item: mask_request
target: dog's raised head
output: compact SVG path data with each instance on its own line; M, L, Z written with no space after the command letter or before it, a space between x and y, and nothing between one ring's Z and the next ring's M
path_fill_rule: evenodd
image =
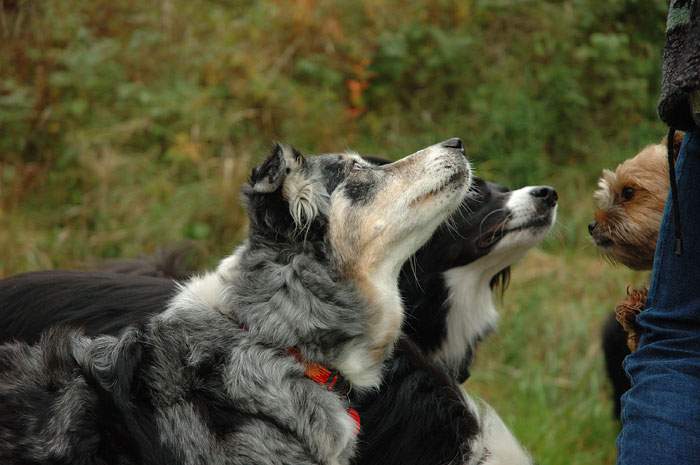
M490 255L510 254L518 258L529 249L541 242L556 221L558 195L555 189L549 186L527 186L513 191L500 193L506 198L503 210L494 212L484 219L480 226L480 232L478 244L481 249L491 250Z
M423 302L424 296L430 296L429 301L445 302L444 304L416 305L410 312L411 319L404 330L418 341L422 348L445 362L459 380L465 380L475 344L495 328L498 317L491 290L499 284L506 287L511 266L532 248L542 241L556 220L558 195L553 188L546 186L529 186L512 191L503 186L477 179L473 183L472 193L465 198L461 209L439 228L429 242L416 255L415 272L407 267L402 276L402 291L414 297L412 301ZM425 278L426 274L439 276L437 283ZM416 276L417 285L413 285L411 278L413 272ZM435 289L443 289L442 294Z
M470 192L465 198L460 209L438 228L431 239L416 255L416 263L424 273L443 272L470 264L486 256L495 264L484 269L484 275L488 274L494 266L502 266L492 274L510 265L523 253L539 243L545 236L555 222L558 196L553 188L546 186L529 186L513 191L504 186L475 177ZM501 256L508 256L503 259L497 259Z
M353 153L323 155L306 158L297 149L277 144L268 158L252 172L249 184L244 188L251 224L251 239L301 245L309 242L326 241L332 252L336 269L351 275L374 272L388 268L396 274L402 263L427 240L440 223L458 206L471 182L471 172L460 140L455 138L426 148L393 163L377 165Z
M598 182L598 188L594 195L597 206L594 215L594 221L588 225L588 229L596 245L603 254L610 259L621 263L633 269L651 269L665 203L669 188L668 166L666 140L661 143L647 146L634 157L623 162L613 171L605 169ZM674 149L677 156L683 134L678 132L674 141Z
M471 182L471 171L460 139L451 139L419 151L396 162L378 166L353 153L305 157L293 148L277 145L270 156L254 170L244 192L250 218L250 231L245 253L259 251L275 257L266 259L291 270L272 273L297 273L303 287L312 288L315 299L348 302L348 307L358 307L365 312L363 349L355 347L330 362L358 386L376 384L381 363L391 350L401 328L403 313L398 286L398 274L402 264L430 237L438 226L459 206ZM308 323L322 314L305 296L295 310L288 304L287 327L291 318ZM360 298L359 304L351 305L347 297L336 294L348 285ZM338 331L334 330L334 341L321 338L314 341L316 347L337 345ZM365 380L360 374L367 372L367 366L377 367L374 373ZM287 282L283 288L292 294L296 287ZM255 279L259 280L265 272L261 267ZM249 260L240 270L254 266ZM322 348L315 358L323 358ZM327 321L317 327L333 325Z
M459 139L451 139L422 150L395 163L373 166L367 163L354 163L352 171L342 188L333 194L338 206L331 213L330 233L339 266L349 275L370 277L373 273L386 272L397 277L399 269L409 256L428 240L437 227L457 208L465 194L465 188L470 182L470 171Z

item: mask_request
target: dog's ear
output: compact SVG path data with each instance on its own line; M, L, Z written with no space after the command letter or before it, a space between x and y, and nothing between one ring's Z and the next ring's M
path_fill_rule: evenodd
M490 283L490 287L492 291L497 290L499 291L502 298L510 283L511 277L511 267L509 266L498 272L491 280Z
M252 235L270 236L276 238L295 238L298 232L303 231L305 236L309 238L310 228L321 212L325 211L327 193L319 183L311 182L306 161L300 152L288 146L276 144L268 158L252 171L249 184L243 187L243 192L247 203Z
M305 161L301 153L292 147L277 143L274 146L271 153L266 160L252 170L250 181L250 185L255 193L270 193L275 192L280 189L286 176L302 167Z
M679 154L680 150L685 134L683 131L675 131L674 136L673 143L674 159L677 159ZM662 139L661 143L665 148L667 145L668 137L666 136Z

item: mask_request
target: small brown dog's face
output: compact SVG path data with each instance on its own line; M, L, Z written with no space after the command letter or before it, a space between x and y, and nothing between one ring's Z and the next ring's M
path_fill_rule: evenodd
M598 184L598 189L594 195L597 205L593 222L589 226L589 231L599 249L608 257L633 269L651 269L666 198L669 190L667 153L665 141L661 143L648 146L633 158L625 161L617 167L615 171L604 170Z

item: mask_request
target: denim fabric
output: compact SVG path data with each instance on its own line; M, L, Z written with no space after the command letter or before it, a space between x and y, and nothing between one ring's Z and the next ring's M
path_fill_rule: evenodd
M683 252L681 256L674 255L674 226L670 212L670 196L667 202L656 251L647 307L636 319L642 329L639 348L625 360L624 366L632 382L632 387L622 398L622 430L618 438L618 465L700 465L700 132L686 134L676 166L683 238Z

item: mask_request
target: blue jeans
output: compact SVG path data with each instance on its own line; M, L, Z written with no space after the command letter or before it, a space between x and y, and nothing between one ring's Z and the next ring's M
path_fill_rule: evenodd
M618 438L618 465L685 465L700 464L700 131L686 134L676 166L683 238L683 252L681 256L674 255L674 226L670 212L670 194L667 202L656 250L652 277L646 309L638 317L637 321L642 330L638 350L626 358L624 366L632 382L632 387L622 398L622 430Z

